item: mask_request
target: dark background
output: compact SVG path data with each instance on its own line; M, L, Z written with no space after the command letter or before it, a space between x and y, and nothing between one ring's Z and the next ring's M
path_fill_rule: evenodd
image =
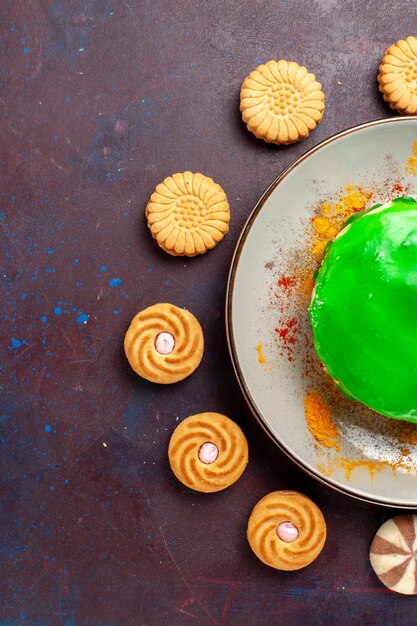
M380 58L388 45L411 34L410 2L352 1L88 0L3 0L1 7L1 202L0 215L1 493L0 624L124 625L263 624L403 624L412 617L417 601L391 593L378 583L368 563L368 548L375 531L392 511L358 502L330 490L306 476L271 443L246 408L230 365L224 330L225 289L229 265L240 230L259 196L284 167L316 143L347 127L392 114L378 93L375 79ZM327 96L323 123L304 141L289 147L269 146L251 136L242 124L238 108L240 83L253 68L270 58L295 60L316 74ZM150 193L165 176L188 168L213 177L227 192L232 214L230 233L214 251L195 259L171 258L159 249L145 226L144 209ZM241 479L227 491L209 496L189 491L173 478L167 460L167 441L178 420L207 409L226 413L243 427L250 445L250 464ZM123 336L134 313L161 300L188 308L199 318L205 332L206 352L199 370L183 383L165 387L150 384L132 374L122 351ZM247 518L254 504L266 493L279 488L299 489L321 506L328 524L328 539L322 556L303 572L283 573L267 568L250 552L245 536Z

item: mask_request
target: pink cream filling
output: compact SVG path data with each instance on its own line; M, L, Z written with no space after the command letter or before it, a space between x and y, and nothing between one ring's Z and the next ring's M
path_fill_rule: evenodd
M214 462L217 458L219 454L219 450L217 446L210 442L204 442L200 447L198 453L198 457L201 462L205 464L210 464Z
M299 532L297 527L290 521L286 521L279 524L276 529L276 534L282 541L286 543L290 543L294 541L298 538Z

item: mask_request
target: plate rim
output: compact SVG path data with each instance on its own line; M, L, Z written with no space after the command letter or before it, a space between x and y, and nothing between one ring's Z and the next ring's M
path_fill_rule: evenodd
M258 408L252 397L241 370L237 354L232 324L233 298L236 274L243 248L253 225L271 193L281 184L284 179L304 161L316 152L333 142L364 129L376 126L409 122L410 120L417 121L417 115L409 116L377 119L345 129L330 136L308 150L282 170L262 194L247 218L239 235L233 254L230 266L226 288L225 313L226 338L230 357L235 375L245 400L253 415L272 441L300 468L315 479L338 492L364 502L393 508L410 509L417 509L417 500L414 504L406 503L402 500L388 499L373 497L358 490L344 486L309 467L298 455L294 454L282 440L274 434L267 421Z

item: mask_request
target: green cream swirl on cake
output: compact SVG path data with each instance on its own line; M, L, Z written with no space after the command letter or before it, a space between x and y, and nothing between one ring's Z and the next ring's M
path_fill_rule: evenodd
M386 416L417 423L417 201L409 197L401 197L352 216L344 225L336 239L327 246L322 264L317 273L309 314L313 331L314 343L318 356L337 385L347 396Z

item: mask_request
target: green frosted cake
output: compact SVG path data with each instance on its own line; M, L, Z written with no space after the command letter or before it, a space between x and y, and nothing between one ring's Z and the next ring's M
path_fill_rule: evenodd
M349 397L386 416L417 423L417 203L413 198L401 197L352 216L344 225L336 239L327 246L321 267L318 271L309 312L317 354L338 387Z

